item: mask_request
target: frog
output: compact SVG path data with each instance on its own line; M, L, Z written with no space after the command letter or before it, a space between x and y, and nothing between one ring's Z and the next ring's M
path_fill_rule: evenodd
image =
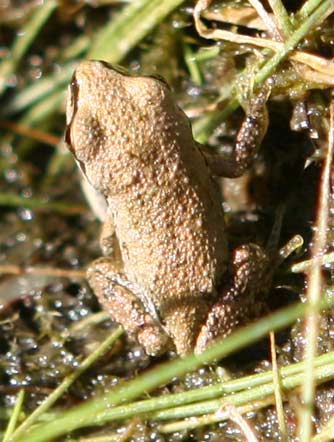
M137 340L148 355L156 356L173 349L180 357L192 352L200 353L218 339L226 336L257 311L255 296L268 286L269 258L261 246L252 243L244 244L229 252L221 193L218 187L216 177L221 176L235 177L241 175L255 156L266 132L268 121L266 106L267 93L259 94L250 104L230 155L221 155L194 141L190 120L178 105L168 84L160 77L130 73L122 68L97 60L85 60L77 66L68 89L66 116L67 124L65 136L66 144L74 156L86 182L93 192L92 200L101 200L100 216L103 220L100 243L103 256L92 263L87 270L87 280L102 306L109 312L113 320L122 325L128 334Z

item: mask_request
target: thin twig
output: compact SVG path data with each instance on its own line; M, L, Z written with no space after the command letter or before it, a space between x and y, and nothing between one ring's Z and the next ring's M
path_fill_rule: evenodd
M17 134L25 136L46 144L56 147L60 141L59 137L54 136L41 131L36 129L30 128L24 125L19 123L15 123L7 120L0 120L0 128L11 130Z
M2 264L0 267L0 274L6 274L21 275L30 274L61 278L67 278L71 279L74 278L85 279L86 272L82 270L75 270L56 268L52 267L26 266L22 266L7 264Z
M238 410L235 406L232 405L227 407L226 406L229 417L229 419L233 421L240 429L242 433L245 437L247 442L258 442L258 440L253 430L250 425L247 421Z
M0 193L0 206L4 206L24 208L28 209L50 211L64 214L70 216L72 216L84 213L88 209L84 205L74 204L58 201L47 201L40 198L30 197L26 198L14 193Z
M271 354L273 377L273 381L274 387L276 408L278 423L280 431L280 440L283 442L288 442L287 430L285 420L283 404L282 391L282 386L281 377L277 362L276 353L275 336L274 332L270 332L270 338Z

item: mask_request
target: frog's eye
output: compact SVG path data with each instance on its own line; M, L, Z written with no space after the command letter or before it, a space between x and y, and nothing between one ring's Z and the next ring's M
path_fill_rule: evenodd
M125 68L122 66L114 64L111 64L105 61L102 60L98 62L103 65L103 66L120 74L126 76L132 76L130 72Z
M164 77L161 76L157 74L153 74L155 75L151 75L148 77L158 81L164 85L169 91L171 91L171 87L170 86L164 78Z
M168 88L170 91L170 86L164 78L158 74L146 75L139 75L133 72L131 72L122 66L115 64L111 64L105 61L99 61L101 64L107 68L117 72L122 75L130 77L145 77L154 79L158 81Z

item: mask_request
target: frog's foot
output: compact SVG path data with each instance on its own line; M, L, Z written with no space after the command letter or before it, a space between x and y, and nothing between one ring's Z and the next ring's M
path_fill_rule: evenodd
M147 354L153 356L157 356L173 348L174 347L170 338L163 330L160 325L153 321L148 315L147 319L144 324L137 333L137 339L139 343L143 346Z
M132 291L131 285L127 280L125 275L117 266L114 262L107 258L100 258L92 263L87 271L87 279L95 294L103 306L110 314L114 320L122 325L126 331L135 336L138 340L140 344L144 346L146 353L150 355L157 355L167 350L169 338L160 325L151 318L145 311L143 304Z
M265 292L270 288L271 275L269 263L269 259L262 248L254 244L250 244L241 246L234 251L231 269L231 279L227 286L224 287L218 301L210 309L205 322L201 329L196 342L195 349L195 353L200 353L206 349L211 343L219 337L223 337L229 334L239 325L243 323L252 316L257 316L263 309L263 303L254 300L260 292Z

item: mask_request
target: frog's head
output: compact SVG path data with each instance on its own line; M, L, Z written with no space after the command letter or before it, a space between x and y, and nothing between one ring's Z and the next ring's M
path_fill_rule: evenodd
M100 61L84 61L76 68L68 90L66 142L89 181L93 183L95 174L111 179L110 171L123 167L127 168L126 161L130 162L132 158L143 159L151 155L153 149L158 149L171 143L174 138L185 132L184 127L189 129L189 124L185 116L175 103L168 84L160 78L147 76L131 75L121 68L112 66Z

